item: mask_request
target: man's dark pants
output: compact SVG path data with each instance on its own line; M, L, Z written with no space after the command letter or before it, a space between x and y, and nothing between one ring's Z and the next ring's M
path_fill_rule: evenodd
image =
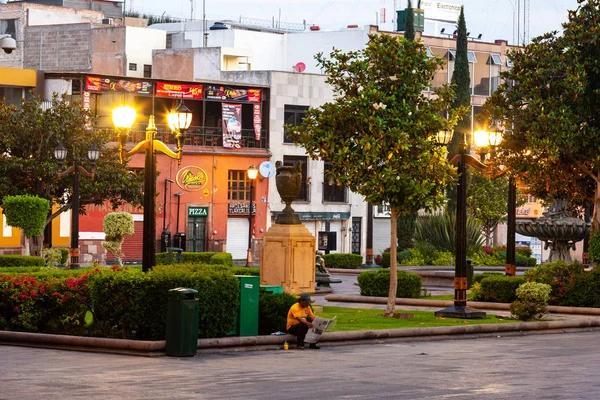
M303 346L304 344L304 340L309 328L309 326L303 323L299 323L292 326L288 329L288 333L293 335L297 337L297 345L299 346Z

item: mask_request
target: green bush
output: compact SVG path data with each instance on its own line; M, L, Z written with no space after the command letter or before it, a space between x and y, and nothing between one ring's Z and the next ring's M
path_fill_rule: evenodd
M547 311L547 306L551 289L550 285L534 282L526 282L519 286L515 293L519 299L511 303L510 309L512 314L520 320L540 319Z
M199 319L200 337L221 337L233 328L237 308L239 304L239 282L229 271L225 272L206 270L193 271L189 269L175 267L159 268L147 273L125 270L106 271L93 276L91 283L92 302L95 328L99 330L103 336L134 338L146 340L162 340L165 336L168 290L179 287L185 287L198 290L200 312Z
M45 265L45 261L44 258L35 256L8 255L7 255L0 255L0 268L15 267L23 267L38 266L40 267Z
M182 259L181 264L223 264L233 266L232 257L230 253L214 252L182 252ZM168 265L168 252L156 253L156 261L157 265ZM214 262L212 260L215 255L218 255ZM173 259L175 259L175 252L173 255Z
M564 293L560 302L559 305L579 307L595 307L600 308L600 268L596 267L591 271L583 273L579 275L575 275L573 279L565 283L563 287Z
M209 260L209 264L220 264L230 266L234 266L233 261L231 253L218 252L213 255Z
M516 299L516 290L521 284L525 282L525 278L517 276L488 276L480 281L481 287L481 297L476 300L491 302L510 303Z
M535 267L537 262L536 258L530 257L520 253L516 253L515 256L515 262L516 266L533 267Z
M500 272L485 272L478 274L474 274L473 279L473 283L477 283L482 281L481 280L487 277L492 276L503 276L504 274Z
M595 263L599 263L600 261L600 231L597 231L590 235L588 247L588 253L591 261Z
M563 261L556 261L539 265L525 272L525 278L529 281L533 281L550 285L552 290L550 294L550 304L558 305L563 304L563 300L566 295L571 281L579 279L584 275L584 266L577 261L570 263Z
M379 271L369 271L361 273L357 278L360 289L360 295L365 296L387 297L389 294L390 274L389 270L381 270ZM420 276L416 274L403 271L398 271L398 284L396 294L398 298L420 298L422 281Z
M336 253L332 254L326 254L323 256L325 263L326 268L358 269L363 263L363 259L361 255L357 254L343 253Z
M46 219L51 208L49 200L41 198L37 196L25 195L19 195L15 196L5 196L2 200L2 205L7 224L21 229L26 237L33 237L42 235L45 225Z
M44 259L46 267L47 266L54 267L58 266L61 262L62 256L62 252L57 248L44 248L42 251L42 256Z
M381 265L383 268L390 268L390 252L388 252L384 251L381 256L382 256L382 260Z
M272 333L280 331L285 333L286 329L287 319L287 314L291 306L297 302L297 296L285 293L276 294L274 293L267 293L264 289L260 289L259 300L259 335L269 335Z
M455 214L448 212L441 214L436 214L418 217L414 240L430 243L437 251L442 251L455 252ZM471 256L481 251L484 239L481 233L481 227L473 217L467 215L467 231L466 231L468 247L467 254Z

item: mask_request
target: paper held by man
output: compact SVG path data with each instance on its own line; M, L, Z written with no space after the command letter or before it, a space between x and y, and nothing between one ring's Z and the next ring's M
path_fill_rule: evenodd
M304 342L307 343L317 343L320 337L335 321L336 317L331 319L327 319L321 318L317 316L312 322L312 328L309 329L306 335Z

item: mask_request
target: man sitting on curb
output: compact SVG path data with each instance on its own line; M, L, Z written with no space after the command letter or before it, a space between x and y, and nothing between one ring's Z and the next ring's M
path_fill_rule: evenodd
M312 322L315 318L315 317L310 306L312 299L308 293L301 293L297 303L293 304L288 312L287 319L287 332L297 337L297 349L304 349L304 339L309 329L312 328ZM309 345L309 349L319 349L320 347L313 343Z

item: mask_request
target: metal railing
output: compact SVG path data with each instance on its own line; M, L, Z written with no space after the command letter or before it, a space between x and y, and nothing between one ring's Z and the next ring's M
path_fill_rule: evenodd
M185 134L183 140L184 146L223 147L223 137L222 128L218 127L209 127L191 126ZM242 134L239 144L241 148L249 148L268 149L268 138L266 130L262 130L260 139L257 141L254 129L242 129ZM126 144L135 144L145 139L146 129L146 125L142 124L134 124L129 133ZM175 136L171 132L167 125L156 124L157 131L156 138L167 144L176 144ZM113 133L113 137L117 138L113 128L106 128Z

